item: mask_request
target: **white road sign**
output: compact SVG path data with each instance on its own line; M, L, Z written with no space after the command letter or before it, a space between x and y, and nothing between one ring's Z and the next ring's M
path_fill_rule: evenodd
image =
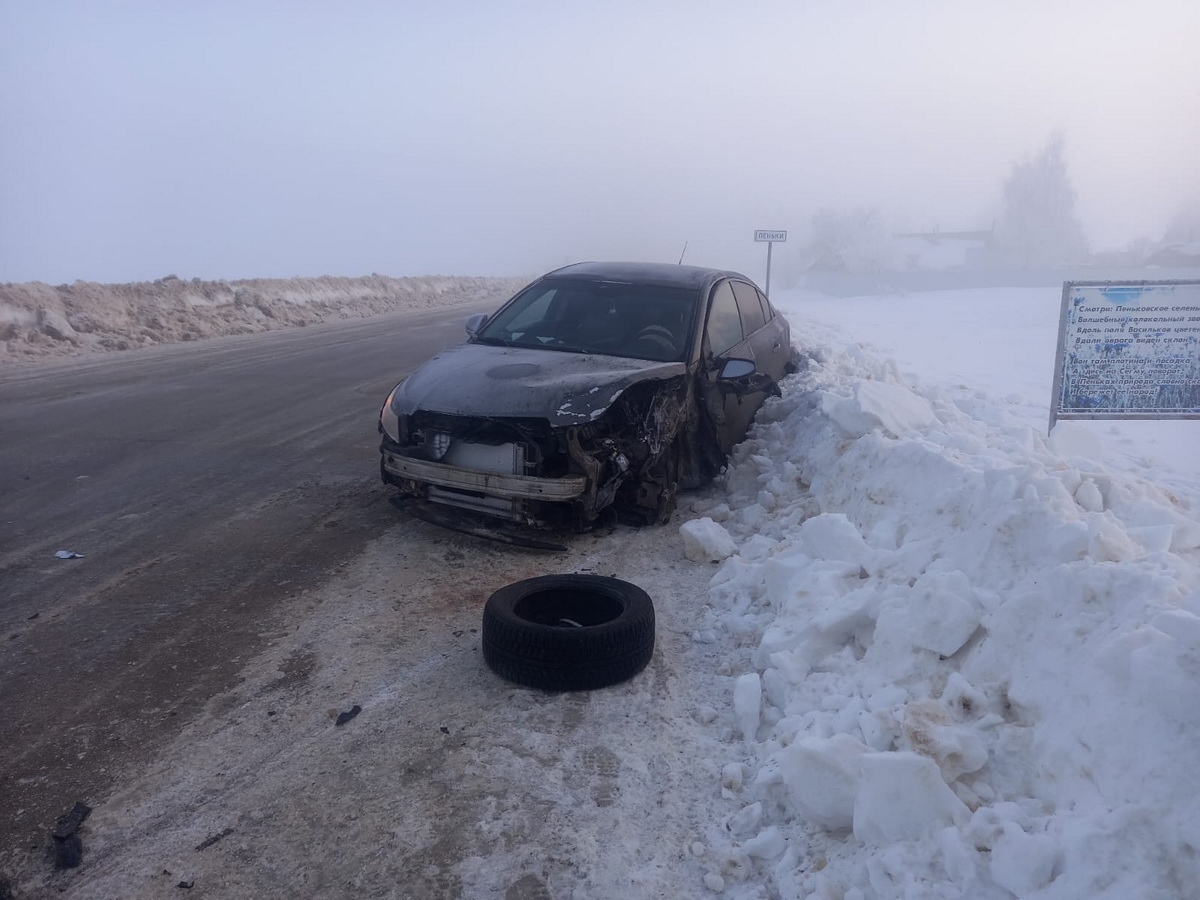
M754 240L757 242L786 242L787 234L787 230L756 230Z

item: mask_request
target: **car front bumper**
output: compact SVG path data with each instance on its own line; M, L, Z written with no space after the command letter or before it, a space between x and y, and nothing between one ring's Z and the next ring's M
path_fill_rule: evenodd
M583 496L587 491L587 478L581 475L552 478L491 472L454 466L426 460L420 460L385 450L383 454L383 468L391 477L453 490L470 492L507 500L534 500L544 502L567 502Z

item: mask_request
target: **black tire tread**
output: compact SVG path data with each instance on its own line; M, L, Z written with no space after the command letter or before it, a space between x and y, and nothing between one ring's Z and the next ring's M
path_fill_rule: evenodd
M499 589L485 604L481 637L485 662L498 676L522 685L554 691L589 690L608 686L630 679L646 666L654 654L655 620L651 599L637 586L615 579L586 575L559 575L528 579ZM546 626L522 619L513 613L513 607L522 598L540 590L579 590L582 594L600 592L610 599L619 598L622 613L610 622L577 628Z

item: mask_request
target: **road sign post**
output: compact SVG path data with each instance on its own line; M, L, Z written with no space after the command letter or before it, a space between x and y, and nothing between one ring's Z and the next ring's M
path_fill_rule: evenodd
M785 242L787 238L787 230L755 230L754 237L755 242L768 242L765 288L764 286L764 293L769 299L770 289L770 282L771 260L773 243L778 242Z

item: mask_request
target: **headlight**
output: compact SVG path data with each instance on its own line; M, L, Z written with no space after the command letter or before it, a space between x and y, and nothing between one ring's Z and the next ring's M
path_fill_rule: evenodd
M428 436L427 444L430 454L433 460L440 460L446 453L450 446L452 438L450 434L442 432L433 432Z
M381 410L380 417L380 429L394 442L401 443L401 424L400 419L393 407L393 401L394 395L399 386L396 387L389 394Z

